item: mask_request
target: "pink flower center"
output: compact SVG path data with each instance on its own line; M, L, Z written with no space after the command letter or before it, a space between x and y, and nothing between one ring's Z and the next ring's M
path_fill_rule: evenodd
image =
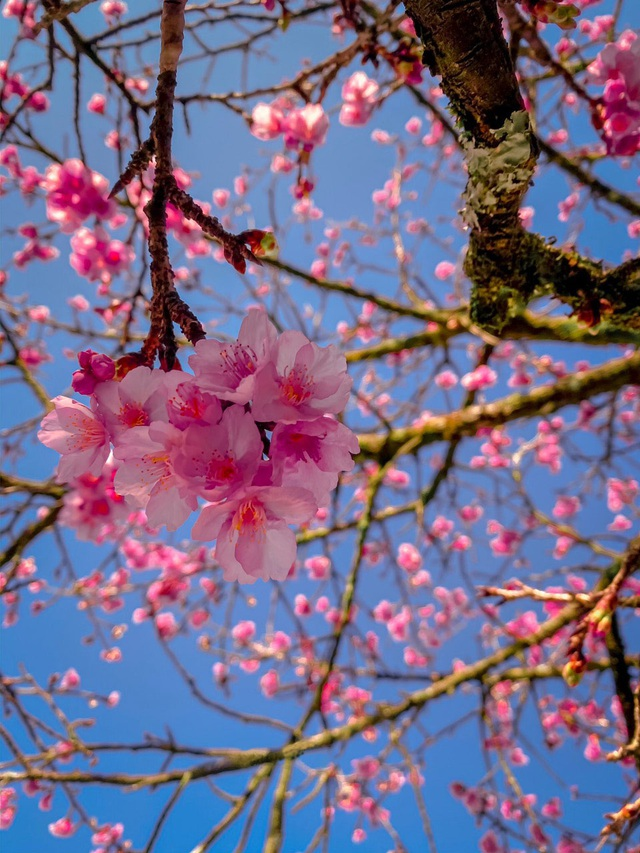
M142 407L134 403L126 403L120 410L120 422L129 427L144 426L149 424L148 416Z
M254 374L257 368L257 356L254 350L249 346L245 346L238 344L233 344L227 349L222 350L221 357L224 363L224 367L225 371L231 373L238 382L245 378Z
M261 503L254 498L248 498L241 503L236 513L235 522L235 529L243 535L249 535L253 538L257 536L262 537L264 535L266 524L266 513Z
M313 389L313 382L305 367L294 367L287 371L280 385L282 398L291 405L298 406L310 397Z
M217 483L225 483L235 478L237 474L237 468L233 456L229 455L223 457L215 456L211 459L207 469L207 485L213 485Z
M317 437L306 435L302 433L291 432L288 436L289 445L288 450L290 455L297 459L303 459L307 457L311 460L317 463L320 458L320 443Z

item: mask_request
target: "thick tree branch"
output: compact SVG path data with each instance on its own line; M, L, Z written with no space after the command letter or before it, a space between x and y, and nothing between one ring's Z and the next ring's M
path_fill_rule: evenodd
M631 261L605 273L601 266L570 252L564 253L524 230L519 219L519 208L532 179L539 148L520 95L516 75L502 31L495 0L408 0L406 7L425 46L424 61L434 74L442 75L442 86L463 128L462 138L469 177L465 193L464 219L471 230L465 270L473 284L471 299L471 319L492 334L504 334L508 319L535 297L549 292L570 306L591 325L597 325L603 313L611 326L630 329L640 328L640 264Z
M385 460L404 446L404 452L412 452L425 445L463 435L475 435L479 427L494 427L524 417L548 415L567 405L576 405L582 400L597 394L640 382L640 352L629 357L614 360L603 366L562 378L554 385L537 388L526 394L513 394L499 400L481 405L470 406L448 414L430 417L418 427L409 427L391 430L386 436L367 432L359 435L361 456Z

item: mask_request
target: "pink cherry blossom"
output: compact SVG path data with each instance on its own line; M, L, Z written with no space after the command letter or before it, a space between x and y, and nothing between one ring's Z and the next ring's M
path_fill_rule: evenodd
M236 490L250 484L262 459L263 443L251 413L238 406L232 405L224 411L220 423L213 426L191 426L186 429L183 442L175 463L176 470L193 489L210 501L220 500L231 495Z
M321 105L308 103L301 109L291 110L285 119L284 125L286 142L289 147L301 146L306 151L311 151L314 147L324 143L329 125L329 119Z
M87 109L91 112L97 114L103 115L105 111L106 105L106 100L105 96L101 94L95 93L90 98L87 104Z
M631 156L640 149L640 66L640 39L631 31L624 31L616 43L607 43L596 59L587 69L595 81L605 84L602 98L602 132L610 154L621 156Z
M206 506L202 511L192 530L192 538L198 541L209 541L217 539L216 558L224 570L224 576L227 581L237 580L243 583L252 583L258 578L284 580L295 560L296 550L295 536L287 525L307 521L315 512L317 507L310 492L302 488L268 487L250 487L239 496L220 504Z
M164 612L156 615L154 620L156 629L160 638L164 640L170 640L178 633L179 627L172 612Z
M333 345L323 348L311 342L298 331L285 331L279 338L273 349L272 358L263 368L256 379L253 409L254 417L260 421L279 421L285 423L295 423L301 420L313 420L324 414L337 414L343 410L347 402L352 382L346 371L346 361L344 355Z
M113 825L106 824L98 828L92 835L91 840L93 844L106 845L116 844L121 838L124 831L124 827L122 823L117 823Z
M560 496L556 501L552 513L557 518L562 519L569 518L576 514L581 509L581 502L579 498L575 496Z
M607 482L607 507L612 512L619 512L626 505L632 505L640 492L640 488L636 480L629 478L624 480L617 478L609 478Z
M553 797L541 807L541 813L546 817L557 819L562 816L562 809L559 797Z
M108 23L118 19L128 11L127 4L121 0L103 0L100 6L100 10L105 17Z
M184 373L174 373L169 381L167 403L168 418L170 423L182 430L192 425L209 426L216 424L220 421L222 414L221 404L217 397L210 393L203 391L191 375ZM172 387L173 382L179 383Z
M215 189L213 192L213 200L215 205L219 208L224 208L228 203L230 196L230 191L226 189Z
M10 828L14 820L17 809L15 802L16 794L14 787L4 787L0 789L0 830L6 830Z
M305 594L296 594L294 601L294 613L298 616L302 617L311 615L312 611L311 603Z
M77 393L91 395L98 383L113 379L116 370L114 361L107 355L96 353L91 350L86 350L78 354L78 361L81 369L74 372L72 379L72 387Z
M243 620L235 625L231 632L231 636L236 643L241 646L249 644L254 638L256 634L256 626L254 622L250 620Z
M108 232L101 226L97 226L92 230L86 227L79 228L71 238L72 253L70 257L70 263L73 269L81 276L86 278L90 281L100 281L106 284L110 283L114 277L127 270L135 258L135 253L130 246L117 239L112 239Z
M325 580L330 576L331 570L331 562L328 557L322 556L315 556L306 559L304 563L305 568L309 571L309 577L314 580Z
M273 669L269 669L260 679L260 688L263 694L267 698L272 698L278 692L279 686L279 677L277 671Z
M479 848L482 853L505 853L505 848L498 841L497 837L493 831L490 830L484 834L480 840Z
M259 102L253 109L251 119L251 133L257 138L263 141L268 141L276 138L284 131L284 114L275 101L269 105L263 102Z
M34 229L30 232L30 236L23 248L14 253L13 258L13 263L17 269L22 269L35 260L46 262L56 259L59 255L59 251L56 247L45 244L41 242L37 231ZM24 230L20 229L22 234L24 235Z
M400 543L398 548L397 561L398 565L412 575L421 568L422 562L422 558L416 547L410 543Z
M67 301L70 307L77 311L87 311L89 307L89 301L83 296L79 294L69 298Z
M632 526L632 522L622 514L617 514L614 519L607 527L608 530L617 531L624 531L630 529Z
M144 508L150 523L155 526L166 525L169 530L176 530L197 507L197 498L188 482L175 471L174 462L184 443L184 433L169 423L157 421L146 427L136 427L120 435L114 454L119 463L114 484L119 493L126 496L133 506Z
M37 305L28 309L27 313L30 320L39 323L45 323L49 319L50 313L50 309L44 305Z
M115 470L112 464L107 460L98 476L89 473L83 474L70 481L70 487L63 499L63 508L60 514L60 524L72 528L79 539L88 541L101 542L118 532L122 523L126 520L129 514L123 498L115 490L113 486Z
M59 689L64 691L78 688L80 685L80 677L77 671L73 668L69 668L63 675L59 684Z
M43 185L47 193L47 218L59 225L62 233L69 233L75 230L90 216L95 216L101 219L109 219L115 214L115 201L107 199L109 188L108 180L98 173L94 172L77 159L70 159L61 164L53 164L46 169Z
M590 761L597 761L601 759L604 754L600 744L599 738L597 734L589 734L587 745L585 748L584 753L585 758Z
M220 662L216 662L212 668L212 673L213 677L217 684L221 685L225 684L228 678L228 667L224 663Z
M436 266L434 272L435 277L440 280L443 281L450 277L455 271L455 266L453 263L446 261L440 261Z
M49 832L55 837L60 838L67 838L73 835L77 828L69 817L64 817L48 825Z
M329 505L329 493L336 487L339 472L352 470L355 464L351 456L359 451L358 438L346 427L328 416L311 421L301 421L291 424L278 423L273 432L271 444L271 456L275 470L284 484L298 486L312 491L319 506Z
M258 309L251 309L241 325L237 342L226 344L212 340L202 340L197 343L195 354L188 359L201 388L212 392L222 399L241 404L248 403L254 394L255 374L269 360L277 335L277 331L264 312Z
M44 417L38 435L39 440L46 446L60 453L62 457L58 463L57 478L59 482L68 482L77 476L88 473L98 477L109 454L109 443L108 434L103 424L92 410L70 398L59 396L53 399L54 410Z
M464 375L461 380L461 384L465 389L470 391L481 390L485 388L492 387L497 382L497 374L493 369L486 365L481 365L473 371Z
M458 378L452 370L446 369L437 374L434 379L435 384L439 387L445 390L449 390L454 387L458 382Z
M94 395L97 405L97 410L107 427L112 438L117 440L130 429L140 426L147 426L156 421L168 421L167 404L168 391L178 384L180 377L176 371L171 374L141 366L130 371L119 381L102 382L95 388Z
M342 90L342 98L344 102L340 110L339 121L345 126L363 126L368 122L377 101L379 87L376 81L368 77L364 71L356 71L344 84Z
M504 529L500 527L497 531L497 536L489 541L491 549L495 556L513 556L517 551L522 540L521 534L516 531Z

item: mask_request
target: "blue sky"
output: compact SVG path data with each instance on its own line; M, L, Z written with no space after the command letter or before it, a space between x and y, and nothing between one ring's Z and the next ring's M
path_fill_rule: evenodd
M112 665L99 659L99 643L83 643L92 626L69 597L31 619L24 600L19 623L8 631L3 647L3 672L15 675L22 664L40 683L74 665L87 688L106 694L117 688L123 696L117 708L88 709L84 700L70 697L64 707L72 717L96 717L87 741L140 741L145 731L162 737L169 729L178 741L208 746L241 748L281 744L282 732L251 727L202 707L170 665L149 624L130 625L119 643L124 662ZM373 222L372 190L381 187L394 165L397 149L368 143L373 127L399 134L409 148L413 140L403 129L410 115L424 116L404 94L388 99L365 129L344 128L337 122L338 87L328 101L333 107L328 144L314 153L313 168L319 182L312 198L324 212L324 220L308 228L295 226L278 233L284 260L308 270L321 232L328 223ZM260 153L279 151L279 142L262 143L250 136L243 121L218 105L203 111L197 104L190 112L191 135L176 120L175 160L195 174L193 196L208 200L214 187L230 187L245 165L264 172L267 161ZM474 785L486 771L478 744L482 736L477 721L461 726L423 751L424 795L440 853L473 850L483 831L447 791L452 779ZM467 237L451 220L460 205L459 190L465 180L458 163L434 165L434 152L419 147L407 158L424 164L414 185L419 197L402 209L428 218L436 239L421 244L419 269L438 298L444 299L448 287L432 277L438 261L458 258ZM544 765L581 783L581 798L566 806L566 823L589 833L600 829L609 794L624 794L619 769L581 760L582 743L569 743L517 772L524 791L536 791L540 798L563 794L563 785L553 782ZM557 203L569 194L572 182L552 168L533 187L526 201L536 209L534 228L546 235L575 239L581 249L615 264L633 246L626 233L626 217L612 223L607 205L590 211L579 233L557 222ZM212 655L200 652L192 632L173 641L170 648L189 668L208 697L241 710L272 714L290 723L298 720L303 705L287 699L264 700L255 678L235 670L230 699L211 680ZM68 265L68 236L55 238L62 253L58 262L13 274L7 291L28 294L28 304L47 303L58 320L73 319L65 300L77 292L96 302L95 287L77 277ZM135 795L95 787L82 793L83 805L100 823L122 821L135 849L145 842L170 789ZM227 809L203 782L189 787L172 812L155 847L156 853L187 853ZM46 825L66 813L66 800L58 791L51 813L42 813L22 796L14 826L4 842L15 853L91 850L88 833L83 829L68 843L50 837ZM293 27L269 61L249 65L249 86L286 77L302 54L315 62L336 47L318 27ZM268 172L252 185L250 214L236 217L237 228L269 226L272 208L283 226L291 216L287 180L273 184L273 206L267 191L274 181ZM470 561L427 559L435 583L464 586L466 568L485 579L499 568L481 533ZM233 270L210 259L202 264L202 280L239 309L224 331L236 333L241 313L254 299ZM418 744L476 706L476 697L465 694L430 704L408 741ZM64 105L64 122L57 109L37 119L41 134L67 156L77 155L66 119L72 81L61 71L54 103ZM423 850L418 812L408 786L387 803L410 853ZM86 121L88 164L114 182L118 172L114 156L102 143L110 119ZM54 361L41 369L42 380L52 396L67 389L74 363L60 354L75 342L61 334L49 341ZM569 488L581 472L569 463L557 482L539 468L528 473L526 486L548 513L558 492ZM233 617L254 619L262 636L271 612L273 589L261 584L241 593ZM303 851L319 821L320 798L307 809L287 817L285 853ZM468 661L479 651L475 633L459 629L429 666L445 672L456 656ZM47 478L55 462L54 455L33 441L15 469L25 477ZM28 390L13 384L3 391L11 405L4 406L3 427L22 420L35 412ZM62 535L77 570L84 576L106 555L65 531ZM100 770L149 770L160 766L157 757L105 755L100 756ZM367 567L362 600L371 607L389 592L392 573ZM569 362L604 357L590 348L547 343L529 348ZM28 210L14 193L5 199L5 228L26 218L45 220L41 201ZM44 536L29 549L43 575L55 583L56 556L50 539ZM223 59L217 62L208 85L213 92L236 87L236 60ZM635 189L634 168L612 163L601 166L600 176L626 191ZM377 753L378 746L356 739L332 757L346 773L353 758ZM610 519L595 496L579 517L582 530L603 530ZM373 270L364 270L356 279L358 286L394 293L398 281ZM534 537L526 552L531 564L557 569L550 557L551 540ZM354 817L337 811L331 850L341 851L354 826ZM391 241L383 239L375 251L357 249L371 266L392 268ZM342 299L328 297L322 326L330 336L345 312ZM308 286L294 283L289 291L297 308L325 301ZM267 823L271 795L262 802L248 851L257 851ZM143 596L138 591L127 596L124 609L108 617L109 624L127 623ZM389 836L369 829L366 853L385 853L393 846ZM180 71L179 94L197 90L200 80L194 64ZM354 537L348 534L331 555L337 568L348 564ZM82 102L103 89L101 79L89 69L83 79ZM395 541L416 535L403 518L387 526ZM213 849L232 851L242 826L234 826ZM401 648L382 638L389 666L401 666ZM98 12L89 7L76 19L82 32L90 32ZM376 700L398 698L397 683L378 683ZM524 727L539 744L539 722L527 705ZM532 422L509 429L512 439L531 439L535 428ZM240 792L247 778L241 774L222 780L226 791ZM576 119L577 137L593 143L595 134L581 117ZM624 629L629 649L638 648L638 626L627 622ZM204 322L217 318L211 302L198 296ZM317 589L301 574L289 596ZM398 396L411 400L414 377L396 385ZM593 455L601 445L599 438L584 436L583 451ZM467 354L460 348L452 352L454 364L469 370ZM302 759L310 767L324 766L329 758L315 753ZM4 239L3 264L21 241ZM627 25L639 24L637 10L626 4ZM430 593L422 591L412 600L417 607L430 602ZM439 411L447 405L442 396L432 395L429 403ZM413 321L400 321L393 329L420 330ZM464 458L478 452L479 442L467 442ZM427 454L420 461L424 480L430 477ZM501 396L507 391L503 380L488 396ZM35 698L26 705L36 713L46 713ZM398 494L386 489L380 500L398 501ZM21 729L12 724L15 738L27 748ZM311 545L301 556L320 553L320 545ZM355 409L349 413L350 423L363 423ZM284 631L294 624L279 610ZM511 506L499 509L505 519L512 517ZM562 413L570 422L577 413L570 409ZM481 475L467 477L471 484L483 481ZM596 11L603 14L611 4L602 3ZM224 619L221 607L211 619ZM174 539L188 535L188 525Z

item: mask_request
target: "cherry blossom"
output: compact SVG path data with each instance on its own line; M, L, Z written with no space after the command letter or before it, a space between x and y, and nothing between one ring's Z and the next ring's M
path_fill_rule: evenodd
M363 126L368 122L376 103L379 88L377 82L368 77L363 71L357 71L346 81L342 88L342 98L344 102L341 108L339 118L340 123L346 126Z
M166 525L169 530L176 530L197 507L197 496L193 493L190 483L176 472L174 462L184 443L184 433L169 423L157 421L146 427L134 427L121 436L113 453L119 463L114 484L119 493L126 496L133 506L144 508L151 525Z
M294 562L296 551L295 537L288 525L307 521L315 511L316 505L310 492L301 488L268 487L250 487L239 496L228 500L224 504L209 505L203 509L192 531L192 536L195 540L204 541L217 540L216 558L224 570L225 579L251 583L258 578L284 580Z
M277 331L264 312L257 309L251 309L240 327L237 342L226 344L212 340L202 340L196 346L196 354L189 358L189 363L202 389L211 391L220 398L242 404L246 403L254 396L255 375L267 362L271 355L277 336Z
M119 381L102 382L94 389L94 395L97 405L97 411L107 427L112 437L118 439L131 429L140 426L149 426L154 420L168 421L167 396L170 383L176 385L180 377L176 374L166 374L161 371L153 371L143 365L130 371Z
M92 230L86 227L82 227L76 230L71 239L72 253L70 257L70 264L79 275L85 277L90 281L101 281L106 284L110 283L113 277L118 275L129 268L135 256L131 247L119 240L112 239L106 230L101 226L97 226Z
M48 826L50 834L57 838L67 838L72 836L75 832L77 828L69 817L63 817L52 823Z
M57 223L63 233L72 233L89 217L93 215L101 219L108 219L115 214L115 202L106 198L109 188L107 180L100 174L92 171L77 159L70 159L60 165L55 164L46 168L43 186L47 193L47 215L50 220Z
M176 470L192 488L210 501L219 500L250 484L262 459L263 444L251 413L245 412L237 405L224 410L219 424L205 427L191 426L185 430L176 459Z
M261 421L280 421L284 423L295 423L300 420L312 420L323 414L337 414L346 406L352 381L346 373L346 360L334 345L322 349L297 331L288 331L281 334L274 347L271 361L267 362L256 380L253 409L254 416Z
M608 151L615 155L633 155L640 147L640 56L640 39L631 31L624 31L616 43L607 44L587 69L595 81L605 84L602 99L602 128Z
M260 102L253 108L252 115L251 133L259 139L265 141L271 140L276 138L284 131L284 115L282 110L277 106L277 102L270 104Z
M59 482L66 482L86 472L96 476L100 474L110 452L108 434L103 424L92 410L72 399L60 396L52 400L54 408L43 420L38 435L39 440L48 447L60 453L62 457L58 464L57 475Z
M309 103L300 109L293 109L286 115L284 124L285 140L288 147L294 147L301 146L305 151L309 152L315 147L324 143L329 125L329 119L321 105Z
M274 428L271 444L271 456L276 474L288 485L295 485L312 490L319 506L326 506L329 502L329 494L336 486L339 473L351 471L354 466L352 455L357 453L359 449L358 441L352 432L343 425L328 416L311 421L300 421L290 424L280 423Z

